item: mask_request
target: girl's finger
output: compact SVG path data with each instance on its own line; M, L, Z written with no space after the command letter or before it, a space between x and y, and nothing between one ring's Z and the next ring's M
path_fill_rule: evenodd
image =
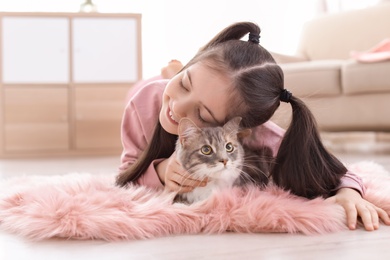
M364 226L367 231L371 231L374 230L373 221L372 217L371 212L365 205L363 206L357 205L357 209L358 213L362 220Z
M378 213L375 207L371 205L369 206L369 210L371 214L371 219L374 230L378 229L379 227L379 218Z
M178 194L182 194L187 193L193 191L194 187L186 186L180 186L178 190L177 191Z
M382 209L377 207L376 209L379 217L379 218L385 223L383 224L390 225L390 219L389 215L386 211Z
M172 180L167 180L165 186L168 190L172 191L177 192L180 194L189 192L193 190L193 187L187 186L183 186L176 182Z
M198 187L205 186L207 183L208 182L203 179L199 180L200 179L188 178L184 178L182 184L186 186Z
M347 224L349 228L349 229L353 230L356 229L356 225L358 213L356 208L352 205L348 205L347 207L345 204L344 208L346 212L347 220Z

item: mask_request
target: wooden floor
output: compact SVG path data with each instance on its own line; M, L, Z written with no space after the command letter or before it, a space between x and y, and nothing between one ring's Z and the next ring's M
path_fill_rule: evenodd
M390 259L390 227L381 225L378 231L368 232L360 228L354 231L346 231L327 235L307 236L299 234L244 234L228 233L220 235L189 235L169 237L140 241L127 241L111 243L100 241L75 241L53 240L38 242L31 242L7 233L0 231L0 260L43 259L67 260L90 259L98 260L103 259L115 260L130 259L273 259L355 259ZM107 173L116 171L119 161L119 157L98 157L94 158L31 159L25 160L12 159L0 160L0 180L12 176L27 174L53 175L74 172ZM390 153L371 151L345 152L337 146L338 152L335 153L345 162L350 163L366 160L370 160L382 164L390 173Z

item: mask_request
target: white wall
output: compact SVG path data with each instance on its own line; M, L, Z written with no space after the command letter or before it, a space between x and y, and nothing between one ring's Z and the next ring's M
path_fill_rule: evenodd
M94 0L98 7L98 12L128 12L143 13L143 65L144 79L159 73L161 67L171 59L178 59L186 63L197 50L222 29L232 23L240 21L252 21L258 23L262 29L261 38L261 44L269 50L287 54L293 54L297 45L303 23L317 15L319 11L318 6L324 1L302 0L239 0L235 1L217 0L199 0L195 1L183 0ZM30 11L77 12L83 0L0 0L0 11Z
M315 1L307 0L299 0L303 3L299 7L293 3L297 1L279 0L244 0L234 1L216 0L212 1L208 0L189 1L173 0L168 0L166 6L166 8L171 15L165 17L166 34L168 46L167 50L169 57L177 57L184 60L188 60L200 46L204 44L223 28L232 23L240 21L252 21L258 23L262 29L261 38L261 44L271 50L286 53L293 53L296 47L302 23L315 15Z
M211 39L219 31L232 23L240 21L252 21L257 23L262 27L261 44L271 50L284 53L293 53L296 47L301 27L304 22L312 18L316 13L316 2L311 0L300 0L300 5L296 5L296 1L284 0L241 0L237 1L215 0L199 0L195 1L175 0L168 0L160 1L146 0L143 15L144 35L143 39L144 55L144 77L152 76L159 72L160 67L173 58L186 62L192 57L197 50Z

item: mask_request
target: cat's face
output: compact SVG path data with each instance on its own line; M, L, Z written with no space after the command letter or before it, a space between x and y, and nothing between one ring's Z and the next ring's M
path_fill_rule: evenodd
M209 127L201 129L196 126L190 119L182 119L179 124L179 136L176 148L178 158L184 168L195 177L201 179L207 177L210 179L224 179L228 181L239 177L242 167L244 156L244 152L239 140L245 132L239 130L239 125L241 118L237 117L232 119L222 127Z

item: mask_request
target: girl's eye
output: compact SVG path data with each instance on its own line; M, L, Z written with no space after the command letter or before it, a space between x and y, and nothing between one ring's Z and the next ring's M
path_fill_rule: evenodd
M200 110L201 109L197 109L197 116L200 122L203 123L207 123L207 121L203 118L202 118ZM186 88L183 82L183 78L181 78L179 83L181 88L186 91L189 92L190 90L191 89Z
M184 85L183 83L183 79L180 80L180 85L184 90L189 91Z
M227 143L225 147L227 152L229 153L233 152L234 148L234 147L231 143Z
M199 108L198 110L198 119L203 123L207 123L207 121L202 118L201 115Z
M205 155L209 155L213 153L211 152L213 152L211 147L209 145L205 145L201 147L201 153Z

